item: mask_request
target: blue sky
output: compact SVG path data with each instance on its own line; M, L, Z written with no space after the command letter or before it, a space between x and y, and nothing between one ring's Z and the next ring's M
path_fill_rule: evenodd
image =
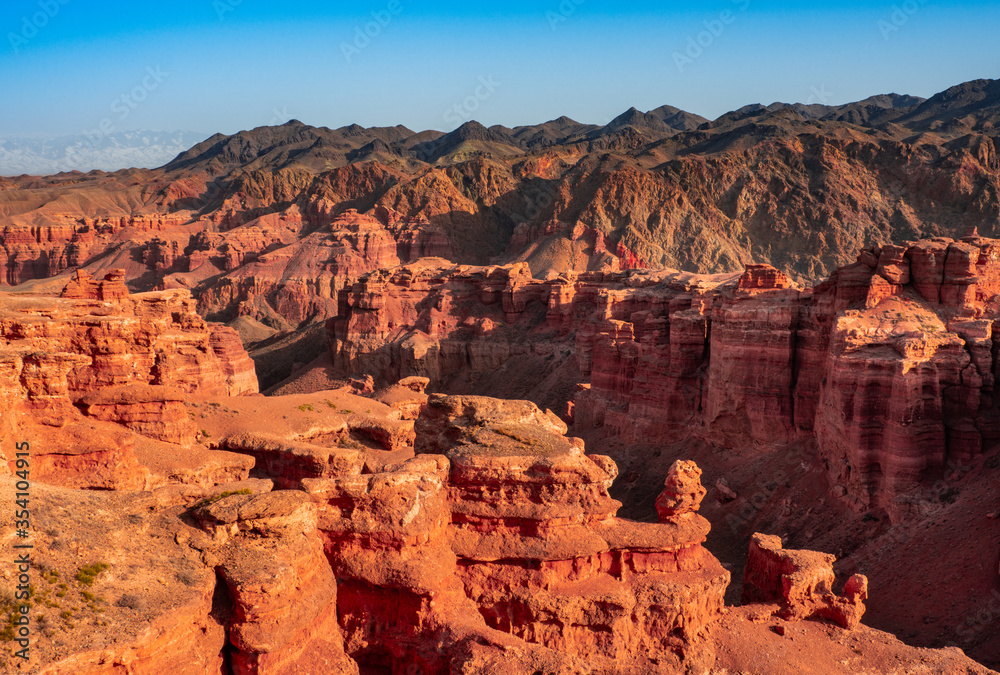
M924 0L824 3L735 0L707 2L619 2L595 0L489 3L386 0L341 3L330 1L178 0L161 9L141 2L70 0L5 0L0 8L0 136L73 134L96 128L178 130L228 133L296 118L310 124L337 127L356 122L365 126L404 124L413 129L451 129L466 119L511 126L542 122L565 114L582 122L605 123L631 106L648 110L667 103L710 118L749 103L783 101L841 103L890 92L928 96L962 81L1000 75L1000 47L995 35L1000 19L998 3Z

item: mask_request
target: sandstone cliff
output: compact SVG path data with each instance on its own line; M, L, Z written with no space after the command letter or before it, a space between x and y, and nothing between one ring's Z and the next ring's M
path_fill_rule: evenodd
M625 439L653 438L694 429L721 444L784 443L813 437L830 467L831 479L858 509L898 509L895 496L940 474L947 462L966 462L998 439L998 417L993 402L995 363L992 332L998 309L995 298L1000 269L994 259L998 241L972 236L959 241L938 239L862 251L859 262L839 270L817 287L800 291L773 267L749 266L742 276L702 276L673 272L570 273L547 281L533 280L524 265L492 267L447 266L432 261L371 273L341 293L341 314L328 324L334 365L344 373L373 375L383 382L420 374L439 387L463 372L487 378L500 369L510 378L531 379L532 356L571 355L572 370L585 386L572 403L577 428L603 427Z

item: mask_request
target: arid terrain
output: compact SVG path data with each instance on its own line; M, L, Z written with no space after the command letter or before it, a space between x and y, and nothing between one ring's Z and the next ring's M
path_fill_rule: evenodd
M296 122L208 139L160 169L0 178L0 454L0 502L14 514L0 528L9 559L26 552L31 564L0 567L1 672L71 675L367 673L371 674L853 673L992 673L1000 664L1000 167L996 152L1000 82L979 79L926 99L888 94L849 105L751 105L712 121L666 106L645 114L632 109L602 128L563 119L515 129L467 124L448 134L394 128L314 128ZM29 659L16 657L21 628L30 631Z

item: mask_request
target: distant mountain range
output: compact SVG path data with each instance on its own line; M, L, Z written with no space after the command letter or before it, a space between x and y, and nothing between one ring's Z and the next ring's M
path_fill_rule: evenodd
M189 132L168 132L141 130L116 133L99 138L82 135L69 135L49 138L31 137L0 137L0 175L14 176L23 174L48 175L71 171L87 172L92 170L115 171L128 168L154 168L162 165L206 138L208 134Z
M760 133L771 133L779 127L787 131L800 124L821 124L825 131L835 127L868 129L900 141L911 141L921 133L932 133L939 139L955 139L971 134L992 135L1000 118L1000 80L976 80L953 87L928 99L908 95L884 94L841 105L771 103L748 105L711 120L667 105L645 113L632 108L603 126L577 122L565 116L541 124L509 128L498 124L488 128L473 120L450 132L430 131L415 132L403 126L365 128L355 124L337 129L310 126L294 120L278 127L263 127L229 136L218 134L191 148L164 167L168 170L198 167L216 175L235 170L275 169L291 165L317 172L360 161L379 161L410 170L420 164L452 164L473 157L491 157L504 160L561 147L578 151L652 154L663 157L709 150L704 141L728 143L754 135L754 124Z
M182 132L132 131L113 134L96 140L83 135L48 138L0 138L0 175L53 175L61 172L165 167L171 169L207 164L221 174L235 168L275 168L289 164L304 165L316 170L372 159L427 163L450 162L472 155L506 157L556 146L585 146L590 151L628 151L683 134L682 142L689 142L701 133L713 133L751 123L773 124L782 120L842 123L876 129L901 139L914 133L931 132L951 138L974 132L990 134L1000 116L1000 80L978 80L955 86L929 99L889 93L842 105L772 103L748 105L711 120L668 105L643 113L633 107L603 126L577 122L565 116L541 124L509 128L498 124L488 128L473 120L449 133L430 130L416 133L404 126L365 128L355 124L336 129L308 126L294 119L281 127L263 127L229 136Z
M590 228L613 248L649 265L706 273L739 271L748 263L769 263L800 280L815 280L852 261L863 246L938 236L961 237L972 231L1000 238L1000 80L977 80L954 86L927 99L890 93L843 105L786 104L748 105L711 121L667 105L645 113L632 108L605 125L583 124L564 116L538 125L510 127L469 122L448 133L395 127L314 127L298 121L203 139L186 134L131 133L90 148L85 140L0 144L0 163L19 157L14 173L26 172L28 154L42 155L57 165L33 173L66 170L65 159L114 158L119 166L160 166L119 172L0 179L0 275L12 284L51 276L78 265L113 259L151 287L162 280L164 268L176 271L200 264L204 250L218 250L219 274L253 276L252 261L313 232L349 209L396 214L392 223L426 223L428 227L409 237L449 247L455 262L477 264L518 258L525 245L549 246L536 266L541 273L568 255L566 228ZM295 224L293 235L275 234L275 223ZM88 229L96 217L103 221L96 241ZM127 237L116 234L125 222L130 229Z

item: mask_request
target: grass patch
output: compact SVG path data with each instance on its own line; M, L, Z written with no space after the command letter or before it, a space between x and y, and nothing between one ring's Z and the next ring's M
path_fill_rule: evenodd
M93 585L100 574L111 567L107 563L97 562L81 567L76 576L76 579L79 585L89 587Z
M21 603L14 598L13 594L5 592L0 597L0 614L5 618L2 629L0 632L0 641L7 642L14 640L16 636L16 619L19 615L19 610Z
M217 502L227 497L235 495L251 495L252 491L249 489L242 489L235 491L225 491L215 496L201 500L195 504L192 508L200 508Z

